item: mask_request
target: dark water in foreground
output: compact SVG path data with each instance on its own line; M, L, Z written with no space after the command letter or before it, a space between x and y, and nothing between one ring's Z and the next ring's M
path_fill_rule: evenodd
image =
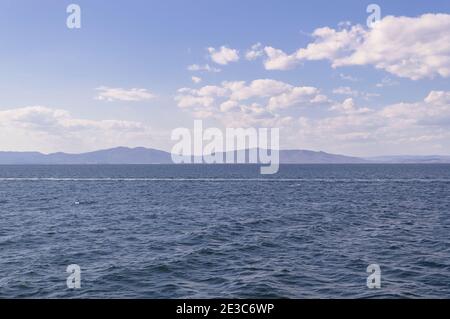
M450 298L450 165L291 165L282 167L276 176L262 177L257 166L0 166L0 297L64 297L213 298L217 297L274 298L398 298ZM82 269L82 289L74 291L66 288L66 266L77 263ZM382 271L382 289L370 290L366 287L367 265L378 263Z

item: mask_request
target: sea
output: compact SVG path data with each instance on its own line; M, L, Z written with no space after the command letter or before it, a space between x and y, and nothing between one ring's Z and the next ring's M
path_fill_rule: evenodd
M278 175L260 175L259 165L94 165L72 166L0 166L0 298L261 298L333 298L450 298L450 165L381 165L375 164L325 165L281 165ZM80 288L74 289L68 285L68 265L78 265ZM368 287L369 265L379 265L379 287Z

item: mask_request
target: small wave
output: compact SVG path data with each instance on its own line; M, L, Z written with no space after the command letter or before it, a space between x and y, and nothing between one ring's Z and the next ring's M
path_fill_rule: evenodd
M416 178L394 179L385 178L371 179L322 178L313 178L309 179L305 178L58 178L36 177L15 177L13 178L0 178L0 182L16 181L31 182L38 182L42 181L55 182L125 182L146 182L144 181L153 182L311 182L334 183L402 183L406 182L421 183L434 183L438 182L445 183L450 183L450 179L436 179ZM302 184L294 185L295 186L299 186Z

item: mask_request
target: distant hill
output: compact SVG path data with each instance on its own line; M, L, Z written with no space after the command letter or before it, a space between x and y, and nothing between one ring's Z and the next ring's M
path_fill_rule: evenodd
M404 164L409 164L407 163L414 164L439 164L450 163L450 156L442 156L437 155L433 156L385 156L366 158L366 160L379 163L388 163L395 164L393 163Z
M167 164L172 163L171 156L169 153L157 150L144 148L135 148L120 147L116 148L78 154L58 153L46 154L35 152L0 152L0 164Z
M115 148L78 154L59 153L45 154L37 152L0 152L0 164L14 164L18 165L27 164L45 164L49 165L84 164L173 164L171 154L167 152L154 149L140 147L136 148L118 147ZM280 163L285 164L353 164L376 163L405 163L419 163L427 164L450 163L450 156L384 156L378 157L362 158L305 150L280 150ZM249 150L246 150L246 154L248 158Z
M141 147L137 148L118 147L110 149L78 154L59 153L45 154L37 152L0 152L0 164L57 164L61 165L68 164L172 164L171 154L163 151ZM280 162L286 164L322 164L369 163L369 161L359 158L333 154L303 150L282 150L280 153Z
M341 155L332 154L323 152L319 152L304 150L281 150L280 153L280 163L287 164L296 164L300 163L305 164L318 164L323 163L346 164L365 163L369 163L369 161L360 158Z

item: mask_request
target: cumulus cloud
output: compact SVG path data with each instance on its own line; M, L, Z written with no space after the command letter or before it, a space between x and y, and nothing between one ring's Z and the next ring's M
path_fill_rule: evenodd
M337 30L327 27L320 28L315 30L312 35L316 40L305 48L299 49L295 54L297 59L302 60L317 60L328 59L332 60L339 59L340 57L352 52L358 48L364 40L364 38L367 33L361 25L355 25L357 26L352 26L347 29Z
M417 18L388 16L376 23L371 31L366 34L364 41L352 54L339 59L334 62L334 66L359 65L373 65L377 68L382 69L398 76L416 80L422 78L438 76L446 77L450 76L450 14L426 14Z
M224 82L222 86L230 91L230 98L233 100L247 100L251 98L263 97L267 97L280 94L288 90L292 87L287 83L270 79L258 79L251 82L247 85L246 81Z
M127 89L119 88L111 88L106 86L102 86L97 88L98 94L96 97L97 100L110 102L117 101L135 102L149 100L155 98L155 95L150 92L146 89L138 88Z
M218 50L212 47L210 47L207 49L210 55L211 60L216 63L222 65L226 65L232 62L237 62L239 59L239 54L238 50L229 48L225 46L221 46Z
M305 104L326 103L328 99L323 95L321 95L318 89L314 87L291 87L283 93L271 97L268 104L268 109L271 110L283 109L288 108L292 106L301 104Z
M297 59L295 55L288 55L281 50L270 47L264 47L264 51L267 57L264 62L265 70L288 70L294 68L301 61Z
M291 107L305 107L320 104L324 104L329 102L327 97L321 94L319 89L313 87L303 86L295 86L284 82L271 79L258 79L250 82L242 81L225 81L216 86L210 85L198 89L186 88L179 89L175 100L180 108L189 110L194 116L211 117L227 122L231 120L235 122L239 119L240 123L255 123L259 121L264 123L268 123L272 120L276 122L285 119L280 112Z
M360 25L346 26L342 29L337 30L327 27L316 29L312 35L315 41L289 55L279 49L269 47L265 48L266 59L264 63L267 70L284 70L292 68L302 61L311 60L329 60L334 68L346 66L365 65L371 65L378 69L384 70L397 76L416 80L424 78L432 78L437 76L450 77L450 14L425 14L418 17L403 17L387 16L368 29Z
M367 113L371 111L369 108L365 108L357 107L353 98L349 98L340 103L334 104L331 108L331 110L335 110L340 112L343 113L350 114L363 113Z

